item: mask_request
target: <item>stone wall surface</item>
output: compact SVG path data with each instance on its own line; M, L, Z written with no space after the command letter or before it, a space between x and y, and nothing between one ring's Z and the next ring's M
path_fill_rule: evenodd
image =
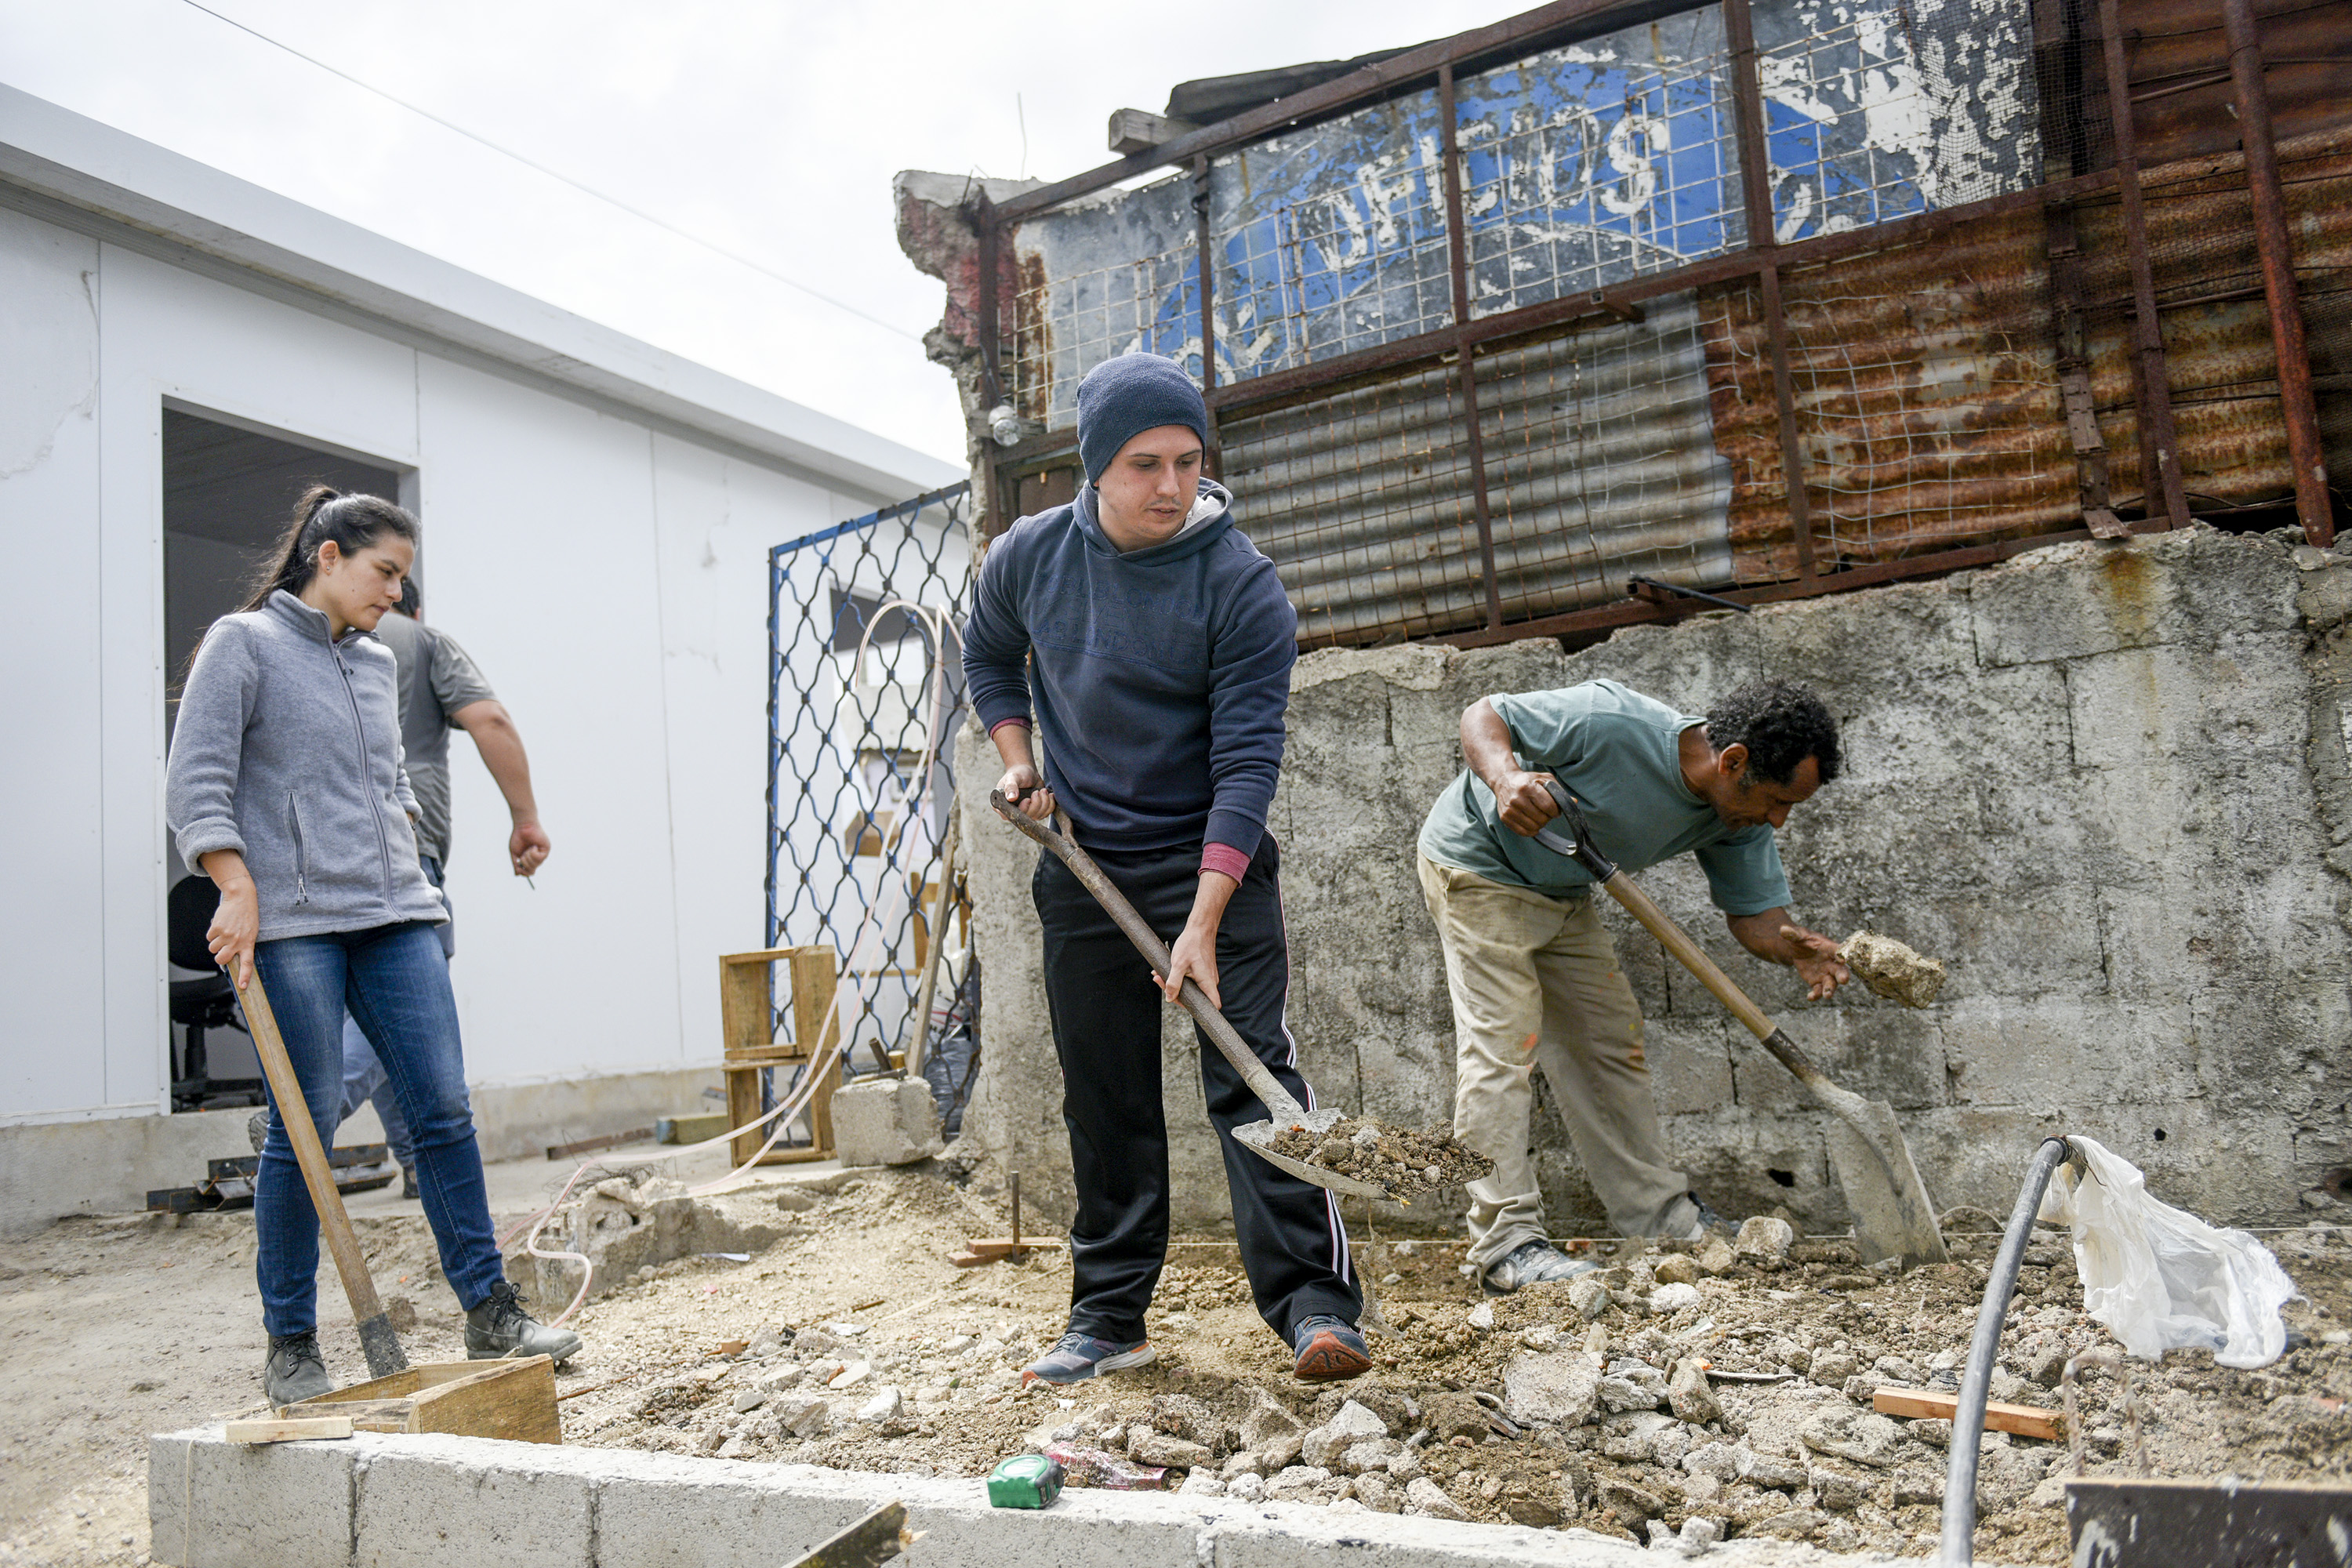
M1639 880L1839 1081L1895 1104L1937 1201L2007 1211L2034 1142L2059 1130L2093 1135L2147 1170L2155 1194L2210 1217L2250 1224L2284 1217L2352 1161L2352 1001L2347 948L2352 827L2350 557L2201 528L2132 541L2054 546L1971 574L1631 629L1573 655L1545 640L1469 652L1423 646L1307 654L1297 666L1282 787L1274 808L1293 960L1292 1022L1304 1069L1325 1099L1414 1126L1450 1117L1453 1031L1438 947L1414 878L1414 839L1433 796L1459 769L1458 715L1479 696L1609 677L1694 711L1746 678L1773 675L1814 685L1843 724L1846 773L1793 815L1781 837L1801 921L1838 937L1868 926L1945 960L1951 977L1936 1006L1909 1011L1854 986L1813 1005L1792 975L1737 949L1688 858L1644 871ZM1787 1205L1810 1230L1843 1228L1847 1217L1826 1158L1822 1118L1797 1086L1644 931L1605 906L1640 1000L1666 1135L1700 1192L1729 1215ZM1015 1168L1041 1220L1068 1214L1070 1173L1028 880L1034 850L988 811L984 770L971 769L964 803L984 977L983 1064L965 1140L999 1174ZM1228 1217L1223 1178L1201 1107L1192 1032L1171 1011L1163 1058L1179 1226L1215 1229ZM1543 1089L1535 1134L1555 1235L1601 1231L1600 1210ZM1380 1215L1381 1226L1456 1223L1459 1193Z

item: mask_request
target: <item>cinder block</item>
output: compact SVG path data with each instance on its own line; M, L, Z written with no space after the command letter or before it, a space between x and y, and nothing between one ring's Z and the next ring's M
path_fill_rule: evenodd
M937 1155L944 1147L937 1107L929 1084L915 1078L872 1078L845 1084L833 1095L832 1112L835 1154L844 1166L904 1165Z
M599 1564L647 1568L766 1568L793 1560L892 1496L898 1478L855 1476L799 1465L779 1467L604 1449L606 1461L597 1479L597 1549Z
M1633 1543L1586 1533L1581 1540L1563 1532L1508 1525L1464 1525L1437 1519L1372 1513L1334 1514L1325 1508L1297 1504L1273 1504L1244 1510L1227 1506L1205 1521L1203 1562L1221 1568L1349 1568L1375 1562L1382 1568L1635 1568L1657 1561L1653 1553Z
M344 1568L350 1560L354 1447L351 1441L320 1441L263 1445L229 1444L215 1426L150 1439L151 1552L155 1561L180 1568Z
M461 1437L401 1436L353 1440L362 1444L357 1489L355 1568L445 1568L451 1563L495 1563L501 1568L593 1568L592 1506L595 1475L601 1466L595 1451Z

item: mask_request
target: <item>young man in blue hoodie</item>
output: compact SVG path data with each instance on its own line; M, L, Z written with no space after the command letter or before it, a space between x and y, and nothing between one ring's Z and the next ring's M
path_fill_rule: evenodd
M1066 1384L1152 1360L1143 1320L1164 1261L1169 1227L1168 1162L1160 1075L1161 1005L1193 979L1287 1089L1312 1108L1284 1016L1288 976L1276 843L1264 828L1282 752L1297 619L1272 564L1234 525L1229 492L1201 474L1208 416L1199 391L1172 361L1139 353L1105 362L1083 378L1076 399L1084 484L1075 502L1016 522L989 548L964 639L971 699L1006 767L1000 789L1040 822L1065 808L1077 840L1171 948L1171 973L1156 979L1103 909L1057 858L1042 854L1033 881L1078 1199L1070 1237L1075 1281L1069 1331L1024 1377ZM1235 1144L1232 1129L1267 1114L1227 1061L1202 1037L1201 1073L1226 1167L1237 1241L1261 1316L1296 1352L1296 1376L1311 1382L1354 1376L1369 1369L1348 1243L1334 1198ZM1033 701L1043 770L1032 744Z

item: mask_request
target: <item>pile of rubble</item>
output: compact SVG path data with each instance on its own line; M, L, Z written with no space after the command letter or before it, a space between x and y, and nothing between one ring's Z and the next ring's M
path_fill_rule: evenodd
M1080 1483L1578 1530L1699 1550L1715 1539L1770 1536L1843 1549L1920 1552L1933 1545L1951 1432L1948 1421L1892 1418L1870 1408L1878 1387L1955 1388L1994 1239L1958 1239L1954 1262L1908 1272L1860 1266L1850 1242L1801 1239L1778 1217L1700 1247L1597 1242L1595 1272L1494 1300L1480 1299L1450 1243L1403 1240L1372 1253L1393 1335L1374 1340L1376 1371L1353 1384L1317 1390L1287 1378L1287 1352L1255 1318L1244 1279L1230 1266L1171 1268L1153 1306L1157 1363L1075 1388L1020 1387L1019 1369L1060 1332L1069 1275L1058 1256L927 1276L920 1244L892 1256L893 1291L799 1318L828 1258L872 1257L894 1230L873 1216L970 1212L916 1191L931 1178L909 1171L828 1200L790 1268L746 1270L692 1258L646 1271L581 1326L620 1355L641 1328L648 1375L591 1390L567 1408L566 1441L860 1469L979 1477L1013 1452L1053 1452ZM2138 1400L2157 1474L2301 1480L2352 1474L2352 1251L2343 1229L2316 1225L2277 1239L2277 1251L2309 1299L2289 1307L2290 1352L2262 1373L2232 1373L2196 1352L2134 1364L2132 1389L2102 1369L2081 1382L2087 1468L2133 1470L2125 1404ZM2083 1313L2070 1248L2053 1233L2030 1248L1992 1384L1995 1400L2053 1407L2068 1357L2114 1342ZM2062 1562L2065 1445L1990 1432L1981 1438L1979 1548L1992 1560ZM688 1310L715 1324L765 1312L758 1327L680 1365L678 1321Z

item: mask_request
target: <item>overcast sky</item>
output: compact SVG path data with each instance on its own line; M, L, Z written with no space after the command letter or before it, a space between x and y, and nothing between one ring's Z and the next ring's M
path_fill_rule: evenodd
M1520 5L1435 0L1359 0L1307 5L1202 0L1178 6L1047 4L610 4L604 0L418 0L322 5L315 0L205 0L215 12L854 309L843 310L730 260L337 78L182 0L0 0L0 80L933 455L960 463L963 444L950 382L916 341L941 314L942 289L900 256L894 238L888 182L899 168L1058 178L1105 163L1107 116L1124 105L1160 110L1174 82L1417 43L1510 16Z

